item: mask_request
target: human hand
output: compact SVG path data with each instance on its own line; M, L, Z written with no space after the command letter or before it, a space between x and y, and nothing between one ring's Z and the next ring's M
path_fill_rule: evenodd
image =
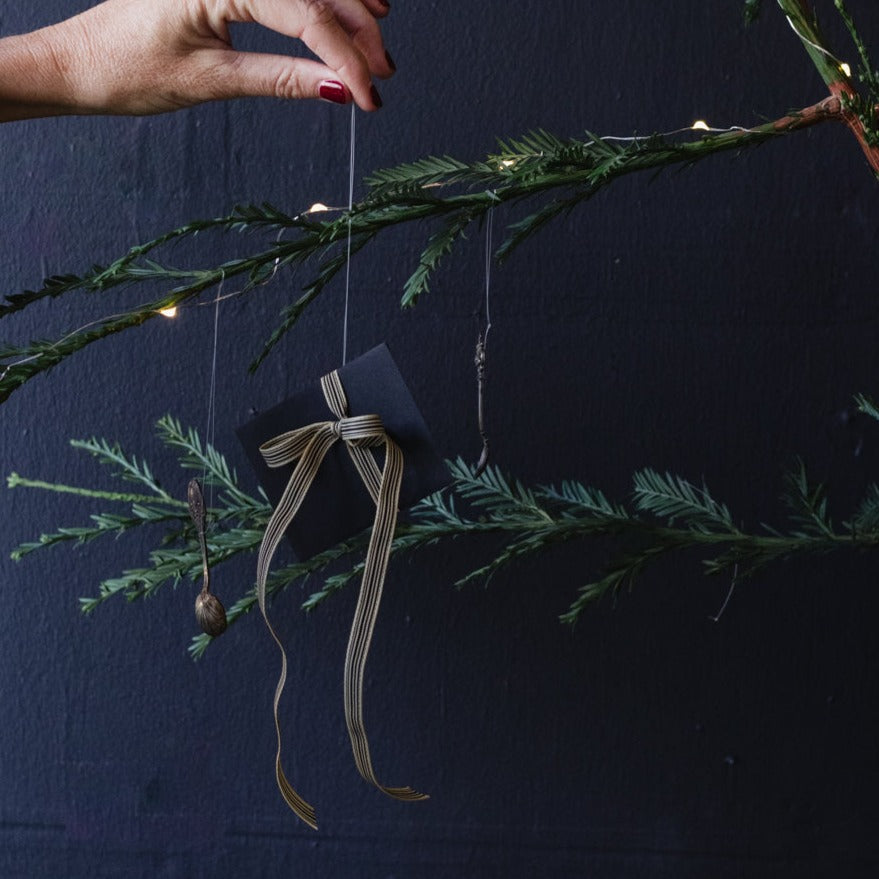
M7 38L7 59L13 55L13 78L5 71L6 89L15 78L18 92L6 100L33 104L17 117L61 113L151 114L173 110L211 100L261 95L285 98L320 97L339 103L354 101L367 112L382 106L371 76L386 78L394 73L393 63L384 48L377 20L388 13L386 0L107 0L75 17L23 37ZM232 47L229 30L230 22L255 22L290 37L300 39L321 61L278 55L241 52ZM28 46L8 45L15 40L29 40ZM28 76L28 58L36 69Z

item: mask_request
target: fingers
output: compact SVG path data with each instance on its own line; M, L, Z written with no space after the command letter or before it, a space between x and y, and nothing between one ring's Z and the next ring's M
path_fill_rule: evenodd
M382 104L372 84L372 74L388 78L395 70L385 50L375 16L378 10L388 11L381 0L278 0L250 0L249 11L255 21L288 36L301 39L324 63L331 70L331 77L344 83L358 105L365 110L375 110Z
M381 18L387 15L390 10L390 3L386 0L363 0L363 3L376 18Z
M285 56L244 52L217 51L210 66L207 78L211 85L211 93L206 97L211 100L250 96L272 96L286 99L317 98L340 104L351 103L352 93L332 69L316 61Z
M384 46L379 26L374 15L358 0L334 0L330 5L335 16L356 47L365 57L372 73L382 78L386 78L393 74L394 70ZM373 1L378 5L378 0Z

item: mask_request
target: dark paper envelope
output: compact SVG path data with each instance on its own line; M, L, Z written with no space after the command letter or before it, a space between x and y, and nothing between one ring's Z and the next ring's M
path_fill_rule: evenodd
M401 514L421 499L447 485L450 480L448 468L435 452L428 429L386 345L381 344L337 370L348 401L348 415L379 414L388 433L403 451L404 467L399 504ZM287 536L298 559L303 560L363 531L374 523L375 507L342 441L338 441L328 452L295 518L287 530ZM284 432L322 421L335 420L317 378L312 385L238 428L237 434L273 507L277 506L295 465L269 469L259 451L260 445ZM378 446L376 459L381 469L384 462L383 447Z

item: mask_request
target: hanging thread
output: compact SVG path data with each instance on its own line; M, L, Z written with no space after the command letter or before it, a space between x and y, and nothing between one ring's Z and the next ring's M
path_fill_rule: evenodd
M224 282L224 278L220 282L214 302L214 317L211 368L208 396L207 417L207 422L205 434L206 440L206 454L207 446L215 446L217 366L220 304L222 298L222 293ZM208 507L213 505L214 485L212 479L209 486L209 494ZM207 460L203 462L202 481L204 485L207 473Z
M349 175L347 238L344 309L343 320L343 337L342 360L344 366L347 362L348 327L349 315L350 279L351 246L352 240L352 219L351 212L353 208L356 133L355 128L356 122L355 105L352 103L350 117Z
M493 249L493 211L489 210L486 220L485 267L485 286L484 301L485 327L479 334L476 345L475 362L477 374L477 400L478 428L482 444L482 450L474 472L476 478L483 473L489 463L489 443L485 426L485 415L484 411L486 380L487 341L491 326L491 273Z
M215 445L217 371L220 303L222 299L224 277L220 282L214 302L214 320L210 379L208 393L207 420L201 481L194 478L188 483L187 497L190 516L196 529L202 560L202 587L195 603L195 615L200 628L211 637L217 637L223 633L228 625L223 603L210 590L210 566L207 542L208 512L213 503L214 479L209 480L209 501L205 503L202 487L207 480L208 452Z

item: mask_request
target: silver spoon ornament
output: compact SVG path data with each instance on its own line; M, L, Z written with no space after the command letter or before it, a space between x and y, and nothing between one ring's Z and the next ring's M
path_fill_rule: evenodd
M220 636L227 628L227 620L225 610L219 599L210 592L210 573L205 532L206 522L206 510L200 481L194 478L188 484L188 503L190 516L197 531L203 563L203 581L202 588L195 601L195 617L202 631L212 637Z

